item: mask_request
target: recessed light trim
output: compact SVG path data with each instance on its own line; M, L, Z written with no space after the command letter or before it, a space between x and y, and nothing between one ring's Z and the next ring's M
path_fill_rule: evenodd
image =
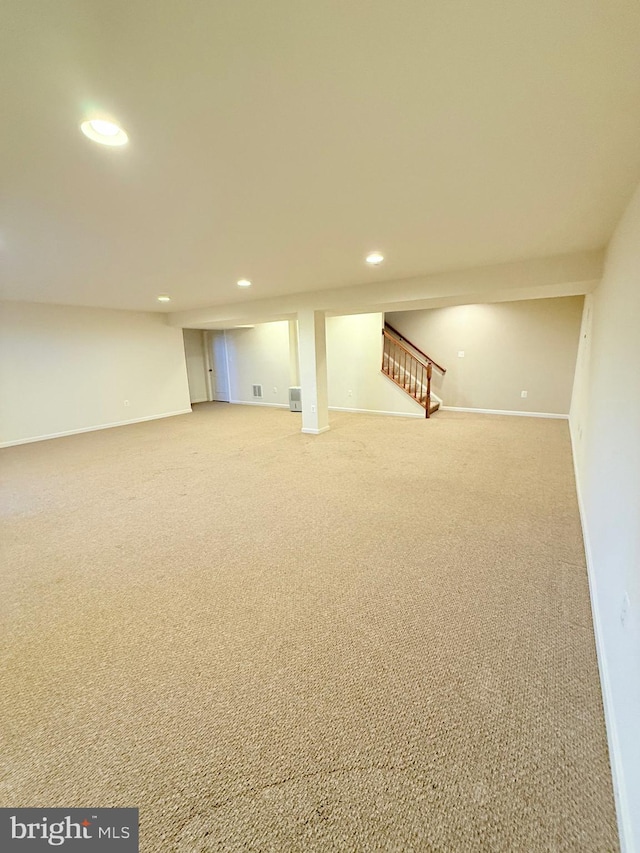
M157 298L158 301L163 303L167 303L171 301L171 297L167 295L159 295Z
M368 254L365 259L368 264L373 265L378 265L384 260L384 256L378 251L375 251Z
M241 279L237 281L237 283L238 287L242 287L244 288L252 286L252 282L249 280L245 279Z
M122 146L128 143L128 134L116 123L106 119L92 119L82 122L80 127L83 134L91 140L100 144L115 147Z

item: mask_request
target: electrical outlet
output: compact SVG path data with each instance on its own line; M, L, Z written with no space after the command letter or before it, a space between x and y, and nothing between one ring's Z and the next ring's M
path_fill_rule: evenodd
M522 391L521 392L521 398L527 398L528 394L529 393L525 390L524 390Z
M630 601L627 593L625 592L623 598L621 610L620 615L620 620L623 627L628 617L630 606Z
M129 400L124 400L124 406L127 406L127 408L130 404Z
M458 353L457 353L459 358L464 358L465 356L465 352L463 351L458 351Z
M315 405L311 405L311 412L314 413L316 412L316 407Z
M276 394L277 394L278 391L277 386L273 386L273 393Z
M347 392L349 397L351 397L353 393L352 390L348 390L348 392Z

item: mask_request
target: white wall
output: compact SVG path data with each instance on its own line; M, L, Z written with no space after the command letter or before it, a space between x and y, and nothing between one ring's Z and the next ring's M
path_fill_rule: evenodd
M0 444L10 444L132 421L164 416L190 410L182 331L168 325L164 315L157 314L24 303L0 303Z
M621 832L626 851L640 852L640 329L640 186L613 236L607 255L603 280L586 303L570 419L595 621ZM624 623L622 617L625 595L629 599Z
M208 400L208 392L206 376L205 341L205 334L202 330L188 329L183 329L185 355L189 389L191 403L203 402Z
M270 405L288 406L289 370L289 325L287 320L269 323L259 324L252 328L240 328L226 331L230 401L234 403L260 403ZM253 397L252 390L253 384L261 384L263 388L263 400Z
M424 417L424 410L387 377L381 374L383 317L381 313L328 317L326 323L328 388L329 407L333 408Z
M446 406L522 412L568 414L570 404L584 297L573 297L465 305L428 310L387 314L387 321L448 371L444 377L437 371L433 371L433 387ZM520 397L522 390L527 392L527 398ZM457 355L464 351L464 359Z

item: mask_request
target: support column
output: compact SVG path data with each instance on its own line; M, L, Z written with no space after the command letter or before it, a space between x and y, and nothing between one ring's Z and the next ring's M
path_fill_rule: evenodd
M318 434L329 430L326 352L325 317L324 312L311 309L305 309L298 312L298 343L300 378L302 401L302 433Z

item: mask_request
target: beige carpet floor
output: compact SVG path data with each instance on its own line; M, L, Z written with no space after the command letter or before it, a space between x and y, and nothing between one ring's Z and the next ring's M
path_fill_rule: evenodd
M141 851L210 851L617 851L612 792L583 551L566 421L440 413L428 421L333 413L331 431L318 437L301 435L299 417L286 411L204 403L190 415L6 449L0 459L5 480L2 591L2 806L138 806L141 818Z

